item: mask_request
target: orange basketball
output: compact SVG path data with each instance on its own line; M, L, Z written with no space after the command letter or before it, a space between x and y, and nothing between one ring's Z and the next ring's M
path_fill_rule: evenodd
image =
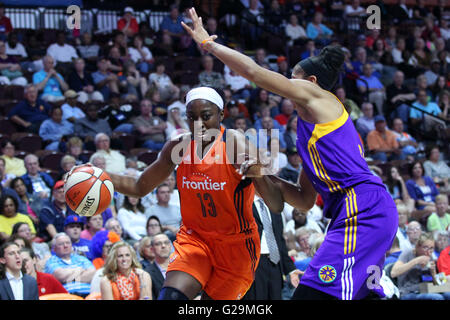
M84 216L92 216L101 213L107 209L112 200L114 192L114 186L109 176L100 168L92 166L83 166L74 170L68 177L65 183L64 188L66 202L69 207L79 215Z

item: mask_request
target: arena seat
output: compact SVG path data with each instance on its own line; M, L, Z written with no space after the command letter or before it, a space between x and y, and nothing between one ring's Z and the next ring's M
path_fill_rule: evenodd
M17 132L17 128L16 127L11 121L9 118L5 118L0 120L0 133L2 134L6 134L10 136L14 133Z
M137 157L138 161L141 161L149 165L155 161L157 159L159 152L155 151L149 151L151 150L140 153Z
M136 139L134 135L122 132L119 132L117 138L122 142L124 149L125 150L129 152L129 150L133 149L135 147Z
M61 168L60 164L61 160L65 155L65 154L60 152L54 151L50 152L52 153L42 155L39 159L42 167L45 168L57 171L61 170Z
M33 153L36 151L41 149L43 144L42 139L39 135L31 133L17 132L13 134L12 133L11 138L14 142L15 141L17 149L25 151L29 153Z

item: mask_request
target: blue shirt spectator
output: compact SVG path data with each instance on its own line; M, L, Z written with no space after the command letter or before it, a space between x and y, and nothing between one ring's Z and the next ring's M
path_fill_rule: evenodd
M184 30L181 24L183 20L182 16L179 14L179 10L177 6L172 4L171 9L171 10L169 15L164 17L161 23L160 28L163 32L167 32L171 35L180 35L184 33Z
M44 142L49 143L45 148L47 150L58 151L59 142L61 141L62 137L73 134L74 130L74 125L70 122L66 120L62 120L62 112L61 108L54 108L51 112L51 118L44 121L41 125L39 130L39 134L44 141Z

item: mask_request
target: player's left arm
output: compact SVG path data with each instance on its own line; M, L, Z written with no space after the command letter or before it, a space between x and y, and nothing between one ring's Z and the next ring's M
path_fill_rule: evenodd
M268 157L266 157L266 150L259 149L246 138L244 134L236 130L228 129L227 132L233 139L233 144L227 144L227 146L233 146L233 149L227 147L228 159L234 159L233 165L236 169L244 178L247 177L252 179L255 187L271 211L275 213L281 213L284 207L284 202L280 190L267 176L272 173L271 168L272 163Z

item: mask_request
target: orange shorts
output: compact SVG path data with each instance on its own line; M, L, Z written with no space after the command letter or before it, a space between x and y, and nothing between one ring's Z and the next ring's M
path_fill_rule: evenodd
M174 243L175 250L170 257L170 261L167 272L176 270L188 273L200 282L203 289L209 297L215 300L238 300L242 298L250 287L254 279L254 274L259 261L260 251L260 239L257 230L245 236L236 235L236 238L229 238L225 240L219 236L213 239L203 239L193 230L182 226Z

